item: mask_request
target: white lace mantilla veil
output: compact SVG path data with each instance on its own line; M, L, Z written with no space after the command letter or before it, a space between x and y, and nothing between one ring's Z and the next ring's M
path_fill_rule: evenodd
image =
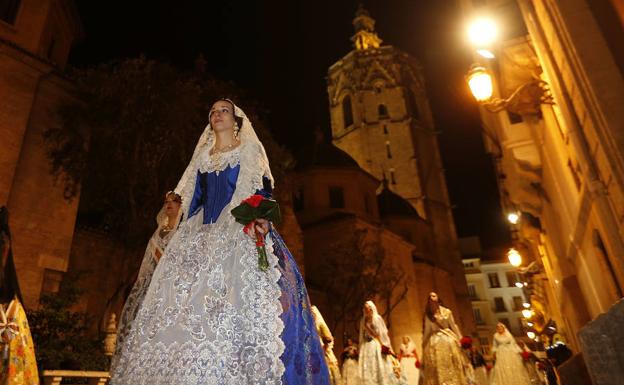
M387 327L386 326L382 316L378 312L377 308L373 301L366 301L366 304L369 304L373 310L372 323L374 328L379 334L379 339L383 345L387 347L392 349ZM359 339L360 343L367 340L364 338L365 333L365 329L366 315L363 310L363 316L360 323L360 330Z
M169 219L166 213L166 203L164 203L156 217L157 227L153 234L149 240L141 263L137 277L129 294L124 303L123 309L118 320L117 331L116 351L111 360L111 370L117 365L119 353L130 332L130 329L148 288L157 263L155 251L159 250L162 256L166 245L174 234L183 212L180 208L173 224L169 224ZM164 227L169 226L174 230L160 238L160 232Z
M285 348L281 335L284 328L279 280L281 276L271 237L267 237L266 245L269 268L266 272L259 268L255 244L242 230L243 226L236 222L230 211L255 192L263 188L263 176L273 182L266 153L249 120L241 109L235 105L235 116L242 118L242 124L239 131L240 145L227 153L210 156L210 150L215 144L215 137L210 125L206 127L197 144L191 160L175 190L182 198L183 219L155 270L151 283L131 331L115 372L111 371L111 384L118 385L218 384L229 385L247 384L278 385L286 368L281 358ZM240 166L232 199L223 209L215 223L204 224L202 211L188 219L189 208L194 192L198 172L220 172L237 164Z
M222 212L228 212L233 208L239 205L241 201L257 190L262 189L263 185L262 177L266 177L270 180L272 188L274 183L265 149L259 140L249 120L245 114L235 103L228 99L222 99L231 103L235 107L234 115L244 120L239 132L240 143L240 171L234 194L230 203ZM188 213L194 190L196 178L196 172L205 161L215 144L215 136L210 124L208 123L197 144L190 162L183 174L174 191L182 197L183 205L181 209L184 213ZM190 220L186 220L182 225L196 227L201 225L201 215L196 215Z

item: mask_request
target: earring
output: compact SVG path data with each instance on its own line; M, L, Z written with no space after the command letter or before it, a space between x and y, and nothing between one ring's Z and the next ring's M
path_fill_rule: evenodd
M237 141L239 137L239 133L240 129L237 123L235 122L234 126L233 137L234 140Z

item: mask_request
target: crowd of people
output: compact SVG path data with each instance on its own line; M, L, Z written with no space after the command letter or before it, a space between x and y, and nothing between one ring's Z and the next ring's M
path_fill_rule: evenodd
M425 310L422 349L424 358L421 362L415 345L410 336L403 336L398 353L393 350L386 325L373 302L368 300L363 306L363 315L360 323L359 344L347 337L341 356L342 368L333 352L334 340L330 330L316 307L312 307L316 327L325 351L325 357L330 373L331 385L559 385L554 368L537 359L533 353L522 343L518 343L504 324L498 323L492 339L491 354L494 364L489 364L469 337L463 337L454 320L452 311L443 306L436 293L432 292L429 296Z
M423 318L422 361L410 336L403 336L399 351L393 349L386 324L372 301L364 302L358 341L348 338L341 355L342 366L334 352L334 337L318 309L310 305L304 282L286 245L269 220L257 215L243 227L233 213L246 203L249 214L271 197L273 181L264 149L245 114L231 100L221 99L213 105L209 115L209 124L200 138L190 163L175 190L166 194L165 203L158 217L158 227L148 245L136 282L122 312L116 352L111 365L111 384L214 384L371 385L540 385L536 372L528 371L519 347L502 323L493 338L496 363L488 374L483 357L474 348L461 346L461 333L451 312L433 292L429 294Z

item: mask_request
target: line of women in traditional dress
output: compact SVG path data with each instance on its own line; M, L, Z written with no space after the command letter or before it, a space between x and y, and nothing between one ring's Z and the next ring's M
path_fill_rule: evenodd
M535 368L534 361L529 359L531 352L521 348L503 323L499 323L494 334L492 352L496 361L492 369L488 374L486 361L476 347L472 346L470 339L460 339L461 333L454 319L452 311L444 306L436 293L429 294L425 311L423 328L422 363L419 358L416 347L409 336L403 336L398 354L393 350L385 323L372 300L363 305L363 315L360 323L359 344L348 337L341 355L342 365L341 370L332 351L334 339L317 309L313 307L318 332L326 349L326 360L330 369L332 385L542 385L547 383Z

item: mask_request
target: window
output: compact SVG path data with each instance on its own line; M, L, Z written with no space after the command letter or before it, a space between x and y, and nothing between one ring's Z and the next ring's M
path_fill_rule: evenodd
M369 197L366 193L363 198L364 198L364 204L366 214L371 212L370 201Z
M19 11L21 0L0 0L0 20L13 25L15 23L18 11Z
M482 318L481 314L480 309L476 308L473 308L473 313L475 320L475 322L479 325L481 325L485 323Z
M521 115L512 112L508 112L508 116L510 123L511 124L515 124L522 123L523 121L523 119Z
M41 290L41 294L49 294L58 293L60 286L63 276L63 272L55 270L49 269L44 269L43 281Z
M407 109L412 117L417 120L421 119L420 118L420 114L418 106L416 100L417 100L415 95L411 88L407 87L406 90L406 101Z
M496 297L494 298L495 308L495 312L506 312L506 307L504 301L505 300L501 297Z
M395 185L397 184L395 176L395 172L394 168L391 168L390 170L391 182L394 186Z
M513 310L516 311L521 311L523 308L524 299L520 296L513 296L512 301L513 299Z
M294 209L296 212L300 211L304 209L304 193L302 188L299 189L293 193L293 205Z
M345 207L344 200L344 195L343 188L341 187L330 187L329 190L329 194L330 208L343 208Z
M619 283L617 276L608 251L598 230L594 229L592 233L593 243L599 258L602 259L609 272L616 291L616 296L621 299L624 296L622 288Z
M387 157L388 159L392 159L392 155L390 146L390 142L388 141L386 141L386 147Z
M378 111L379 119L384 119L389 117L387 108L384 104L380 104L378 107Z
M343 114L344 128L347 128L353 124L353 117L352 106L351 101L349 96L348 95L343 99L342 106Z
M488 276L489 281L491 289L492 288L501 288L497 273L489 273Z
M506 274L507 283L509 287L515 287L515 283L520 281L517 273L513 271L507 271Z
M476 291L476 286L473 284L469 284L468 286L468 290L470 298L474 300L474 299L478 299Z
M503 324L507 327L507 329L511 331L511 327L510 322L508 318L501 318L497 321Z

